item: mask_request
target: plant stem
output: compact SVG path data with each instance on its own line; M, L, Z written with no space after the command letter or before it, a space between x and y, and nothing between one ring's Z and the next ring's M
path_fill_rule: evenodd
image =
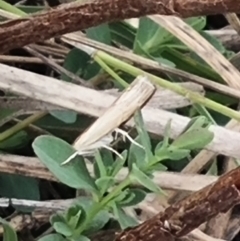
M76 230L75 235L80 235L86 228L91 221L92 221L99 211L100 211L113 199L125 188L131 184L131 181L129 176L127 177L126 177L124 181L123 181L118 185L105 197L98 203L94 204L92 208L88 214L87 217L80 227L80 228Z
M47 112L39 112L37 113L32 115L20 122L14 126L8 129L0 134L0 141L2 141L12 136L21 130L25 128L29 125L41 118L47 114Z
M205 97L197 93L184 88L178 84L174 83L172 83L161 78L148 73L142 70L124 62L113 57L101 51L98 51L94 54L96 55L100 58L107 64L114 67L126 72L134 76L143 75L147 76L156 84L164 88L171 90L180 95L184 96L188 98L195 103L201 104L206 107L222 114L230 118L236 119L236 120L240 121L240 113L220 104Z
M79 229L77 229L74 235L74 236L78 236L85 230L88 225L94 218L97 214L100 211L115 197L126 187L131 183L130 177L128 176L125 180L118 185L105 197L98 203L95 203L92 208L88 214L86 219L82 224ZM121 86L125 88L129 86L129 84L123 79L113 70L99 57L97 55L93 55L93 58L102 68L105 71L117 81Z
M93 56L93 57L96 62L111 76L122 86L126 88L127 87L130 85L124 80L109 67L103 60L96 55Z
M217 124L216 122L211 115L204 106L200 105L196 103L197 104L193 104L193 106L197 111L200 115L204 116L212 123L210 124L217 125Z

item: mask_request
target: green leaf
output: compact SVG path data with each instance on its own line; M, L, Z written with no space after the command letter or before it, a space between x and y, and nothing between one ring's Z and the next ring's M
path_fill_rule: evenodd
M76 122L77 118L77 113L73 111L57 110L53 111L50 111L49 113L56 118L64 122L64 123L71 124Z
M73 236L72 235L73 233L71 229L69 228L71 227L66 226L68 225L62 222L54 222L53 225L53 229L54 227L55 231L67 237Z
M9 198L13 198L31 200L40 200L40 194L37 180L33 178L10 174L2 173L0 175L0 195ZM18 210L24 212L31 212L33 208L19 207L14 207Z
M97 194L97 187L94 180L90 175L87 168L84 160L82 157L78 156L68 164L63 166L60 164L64 161L71 155L75 152L71 145L60 139L56 137L44 135L43 136L37 137L34 141L32 145L35 153L43 164L53 173L53 175L63 183L73 188L79 189L83 189L91 191Z
M79 207L75 205L70 207L69 207L65 216L66 221L69 222L73 216L77 216L75 215L79 216L79 210L81 214L81 209L77 208Z
M137 53L141 53L141 50L139 48L139 43L140 43L142 47L146 52L151 53L158 52L164 44L168 45L173 44L176 46L184 46L181 41L180 41L173 35L168 31L147 17L142 17L139 22L139 26L135 40L134 47L134 52ZM206 18L204 17L197 17L193 18L189 18L184 21L198 31L202 29L203 29L206 24ZM167 58L170 62L171 60Z
M169 34L170 33L160 31L163 29L156 23L150 19L146 17L142 17L139 21L139 26L136 37L134 45L134 53L139 53L138 42L140 43L144 50L150 53L151 52L151 48L153 48L162 43L168 36L169 38ZM162 35L161 36L161 32L162 32Z
M16 112L16 110L2 108L0 110L1 110L0 113L0 120L4 119L5 118L10 116Z
M3 236L3 241L18 241L17 235L15 231L10 225L8 222L1 218L0 217L0 222L2 223L4 231Z
M113 177L115 177L118 173L123 167L127 159L127 156L128 152L129 151L125 150L121 153L122 159L119 157L118 156L116 160L113 164L112 167L112 171L110 175Z
M116 202L119 206L123 206L128 203L132 201L134 199L135 195L134 193L129 191L128 189L126 193L126 194L120 201L116 201Z
M129 189L129 193L127 197L125 199L118 203L121 207L134 206L138 204L139 203L144 200L147 194L146 192L141 189L133 188L131 189Z
M170 148L162 150L156 153L156 156L157 162L152 162L151 165L155 165L158 162L169 159L172 160L176 161L185 158L190 155L190 150L184 149L171 149L171 145Z
M213 70L212 69L207 63L203 63L196 60L186 55L175 49L168 46L167 45L161 53L161 57L168 59L168 60L173 62L176 66L176 68L178 68L187 72L206 78L213 80L217 82L224 83L220 75Z
M137 40L135 40L135 44L136 48L135 52L139 55L143 56L150 59L154 59L154 57L152 57L152 56L148 51L144 49L144 46L142 46L141 42Z
M96 162L94 163L95 171L97 177L103 177L107 176L107 171L102 158L99 150L97 150L95 154L95 160Z
M161 154L162 150L165 150L166 148L163 141L160 141L156 146L154 152L155 156L156 155L160 152Z
M110 219L110 215L109 214L106 210L102 209L94 218L89 225L84 231L83 234L87 234L95 232L103 228L109 220ZM87 215L91 210L93 206L94 203L92 199L88 197L80 197L72 204L80 205L84 210Z
M99 42L104 43L108 45L111 45L111 35L110 30L108 24L101 24L97 26L89 28L86 30L86 34L88 38L95 40Z
M5 140L0 142L0 149L3 150L15 150L19 148L21 148L27 145L29 140L28 135L25 131L21 131L19 132Z
M46 6L29 6L23 5L20 5L16 6L17 8L27 13L33 13L47 9L46 8Z
M184 21L194 29L199 32L200 30L204 29L204 28L206 25L206 17L204 16L200 16L196 17L191 17L184 20Z
M158 186L144 173L137 167L135 163L134 162L132 170L130 174L130 177L132 181L136 181L149 190L158 194L162 194L164 193L159 186Z
M169 120L166 125L164 129L164 138L161 144L161 148L164 149L168 147L169 145L170 134L171 128L171 120Z
M125 199L127 196L128 198L129 190L127 188L125 189L118 193L119 194L115 196L114 199L112 199L110 204L107 205L110 206L114 203L119 203Z
M156 61L162 65L166 65L170 67L175 68L176 66L173 62L167 59L160 57L153 57L152 59Z
M190 150L199 149L203 148L213 140L214 136L213 132L212 132L205 128L196 128L186 132L181 135L174 141L170 147L171 150L182 149L186 149Z
M64 218L63 212L58 211L50 217L50 223L53 225L54 222L60 222L58 221L63 222L65 221L65 216Z
M114 162L114 158L113 157L112 152L106 149L101 149L100 153L104 164L106 168L107 167L111 167L112 166Z
M199 32L211 45L221 53L223 53L221 54L225 53L226 49L220 40L219 40L214 36L209 34L204 31L201 31Z
M77 238L73 238L72 241L91 241L88 237L81 235L80 234Z
M112 41L115 41L119 43L128 48L132 49L136 33L136 29L129 24L123 21L119 21L121 22L117 22L109 23L109 26L111 31Z
M89 122L90 124L93 120L94 119L85 115L79 114L77 116L77 121L74 123L70 125L63 122L50 115L46 115L46 116L38 120L38 121L34 123L39 127L48 131L53 135L65 140L66 141L71 143L76 139L79 134L78 130L81 129L85 129L89 127Z
M122 230L127 229L125 228L133 227L138 225L138 222L136 220L129 216L125 214L125 212L120 208L116 205L113 205L113 212L116 219L119 223L121 227Z
M100 72L101 72L101 68L97 62L93 62L91 63L90 61L89 66L88 64L84 70L83 77L83 78L87 80L88 80L94 77Z
M99 151L97 151L95 156L96 162L94 162L94 171L95 175L97 178L105 176L111 176L112 168L113 163L114 165L114 161L113 157L112 152L106 149L102 149ZM101 167L101 171L100 169Z
M147 159L149 160L153 158L153 154L151 150L152 146L151 145L151 141L147 131L145 127L145 126L141 112L142 111L137 111L134 116L134 118L136 126L137 131L140 137L141 144L142 144L145 149Z
M59 222L66 223L66 217L64 217L64 213L59 211L58 211L50 217L50 222L52 226L54 226L52 225L56 222Z
M132 143L131 143L129 151L128 164L129 169L131 169L133 163L137 163L137 165L141 167L146 165L146 154L145 150L136 145ZM133 140L137 142L137 143L141 144L140 140L140 136L139 136Z
M197 111L198 113L206 118L206 121L204 122L209 122L210 125L210 123L212 124L216 124L215 120L214 120L209 112L206 107L197 103L194 103L193 106Z
M59 234L48 234L48 235L43 237L38 240L39 241L67 241L66 239Z
M168 168L162 164L161 163L157 163L152 165L148 168L148 172L153 173L151 172L158 171L167 171Z
M112 186L113 186L115 182L114 177L110 177L104 176L106 177L102 177L96 180L96 184L102 195Z
M65 218L67 222L68 226L72 228L72 230L74 230L78 228L86 218L86 214L84 209L79 205L75 205L75 206L70 207L67 211L66 217Z
M73 48L67 55L64 62L63 67L69 71L80 76L82 75L85 69L88 65L91 58L88 54L83 51L76 48ZM66 75L62 73L61 78L62 80L70 82L72 79Z
M203 116L198 116L193 118L188 122L188 124L187 125L182 132L183 133L189 131L191 131L193 129L205 127L208 122L207 118Z

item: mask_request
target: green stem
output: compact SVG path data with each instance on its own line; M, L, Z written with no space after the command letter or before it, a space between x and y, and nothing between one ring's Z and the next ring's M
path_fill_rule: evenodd
M95 55L102 59L104 62L110 66L112 66L128 73L134 76L143 75L147 76L156 84L162 87L173 91L174 92L179 94L188 98L195 103L201 104L208 108L220 113L224 115L237 120L240 121L240 113L220 104L207 98L206 98L198 93L189 90L184 88L178 84L174 83L172 83L161 78L148 73L142 70L124 62L113 57L101 51L96 51Z
M32 115L20 122L14 126L8 129L0 134L0 141L2 141L12 136L21 130L25 128L29 125L38 120L47 114L47 112L39 112L37 113Z
M200 115L204 116L209 120L211 124L217 125L216 121L215 121L211 115L204 106L200 105L196 103L197 104L193 104L193 106L197 111Z
M80 228L76 230L75 235L80 235L92 221L99 211L100 211L113 199L125 188L131 184L131 181L129 175L128 177L118 185L105 197L98 203L94 204L92 208L88 214L86 219L85 220L82 224Z
M129 84L124 80L109 67L103 60L96 55L93 56L93 57L96 62L111 76L117 81L118 81L118 82L121 86L125 87L125 88L129 86Z

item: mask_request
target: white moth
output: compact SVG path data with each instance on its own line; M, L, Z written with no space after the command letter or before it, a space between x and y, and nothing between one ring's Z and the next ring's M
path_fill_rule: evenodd
M148 101L155 91L155 87L146 76L138 76L127 89L126 88L123 92L109 108L81 135L77 138L73 144L73 146L77 151L72 155L65 161L61 164L63 165L69 162L78 155L85 155L93 153L96 149L105 148L110 150L119 155L116 151L112 149L109 145L113 140L112 134L115 130L115 132L121 134L132 142L139 146L125 131L119 129L118 127L132 117L136 110L140 109Z

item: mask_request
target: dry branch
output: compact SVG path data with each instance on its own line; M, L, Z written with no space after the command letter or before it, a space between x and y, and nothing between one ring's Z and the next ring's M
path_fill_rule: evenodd
M69 43L70 40L73 46L81 49L82 45L83 44L108 53L118 58L127 60L139 66L140 65L142 69L153 70L158 72L162 74L167 74L176 78L180 78L182 80L189 81L200 84L216 91L233 97L240 98L240 91L238 90L216 82L209 79L206 79L201 77L172 67L164 64L159 64L159 62L140 56L128 51L119 50L118 48L107 45L103 43L98 42L91 39L87 38L78 32L75 33L67 34L61 37L61 41ZM233 63L236 64L237 60Z
M240 202L239 187L240 189L240 168L237 168L232 171L222 176L215 182L179 202L172 205L162 212L136 227L127 229L117 234L115 231L110 235L104 236L93 240L100 240L109 241L115 237L115 241L138 241L136 240L153 241L161 240L168 241L186 240L183 236L187 235L201 224L217 214L228 211L232 207ZM34 218L34 222L30 222L33 224L45 221L48 219L49 215L44 215L41 208L41 216L35 215L38 209L44 206L50 211L53 209L53 202L37 202L33 201L12 199L11 203L18 206L29 206L37 208L33 214ZM58 204L62 205L59 209L64 209L74 200L68 200L63 202L61 200ZM19 231L23 228L22 223L24 223L22 219L20 219L16 227ZM5 199L0 201L5 206L9 204L9 200ZM195 237L197 232L193 232L189 237ZM31 224L27 221L27 225Z
M4 173L15 174L43 179L51 181L58 181L48 169L40 163L40 161L36 158L26 157L14 155L0 155L0 170ZM218 179L218 177L214 176L184 174L171 172L155 172L154 174L153 181L158 185L164 189L182 190L189 191L196 191L212 183ZM120 182L126 178L128 171L126 168L122 168L116 177L116 181ZM93 175L93 166L87 163L87 167L90 173Z
M64 82L48 77L0 64L0 75L2 79L0 83L0 88L11 92L20 94L30 98L42 101L81 113L96 117L98 117L113 103L116 98L111 95L91 89ZM190 118L178 115L174 113L146 106L142 109L142 113L147 130L151 133L157 135L163 135L166 126L170 119L172 120L170 137L175 138L182 132L190 120ZM240 134L219 126L211 125L210 129L214 134L214 138L212 142L206 146L206 149L212 151L228 156L236 158L240 158L240 151L238 143L240 143ZM130 120L126 125L132 127L134 126L134 121Z
M213 1L185 0L106 0L102 1L100 0L94 1L90 0L83 4L79 3L75 3L65 4L45 12L32 15L28 18L13 20L0 25L0 52L5 52L14 48L21 47L28 44L41 41L67 33L85 29L105 22L109 22L153 14L172 15L178 15L185 17L231 12L240 13L240 2L235 0L217 0Z
M240 85L237 79L239 79L240 75L239 71L221 54L204 38L195 30L181 19L173 16L166 16L157 15L153 16L148 17L158 24L166 29L184 43L191 49L194 51L212 67L230 87L240 89Z
M45 110L49 111L58 110L64 110L64 108L41 101L35 100L31 98L23 97L0 97L0 108L6 108L13 109L17 110L22 109L26 111L34 111ZM184 107L188 106L192 104L190 100L183 96L181 96L169 90L161 88L159 88L151 99L147 104L149 107L161 109L175 109ZM185 83L181 83L179 84L187 89L203 94L205 93L203 87L197 84L187 82ZM120 93L114 89L99 91L100 92L108 94L113 96L118 97Z
M119 234L115 240L116 241L135 241L139 240L143 241L155 241L160 240L169 241L173 241L188 234L200 225L216 215L220 213L225 212L240 202L240 194L239 190L240 186L240 168L237 168L232 171L220 177L217 182L212 184L182 200L170 206L162 213L160 213L142 224L134 228L131 228Z
M236 31L234 29L230 28L223 29L217 30L209 30L205 32L209 34L210 34L215 37L220 41L221 41L225 48L231 50L235 52L238 52L239 50L239 43L240 37Z

